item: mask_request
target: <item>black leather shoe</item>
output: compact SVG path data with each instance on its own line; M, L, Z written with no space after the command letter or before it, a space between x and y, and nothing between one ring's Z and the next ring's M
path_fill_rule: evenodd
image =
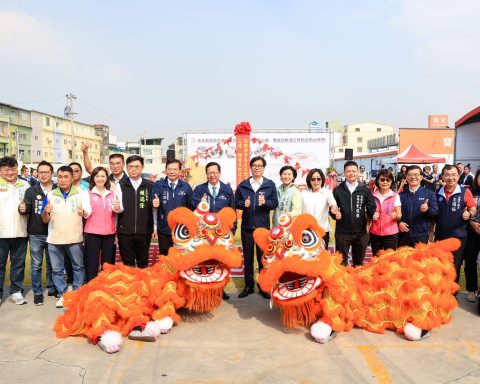
M254 293L254 288L252 287L245 287L240 293L238 296L239 298L243 298L249 295L250 294Z
M271 298L270 294L269 294L266 292L260 289L259 292L260 295L265 299L269 300Z
M229 296L226 292L222 290L222 299L225 300L229 300L230 297Z

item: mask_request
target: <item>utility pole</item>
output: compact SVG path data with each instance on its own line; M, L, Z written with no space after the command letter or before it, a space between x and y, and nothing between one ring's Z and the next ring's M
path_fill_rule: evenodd
M74 118L77 113L74 112L74 100L76 100L76 96L75 95L71 93L66 95L67 101L67 106L66 106L64 111L64 115L70 119L71 135L71 161L74 161L75 146L74 141Z

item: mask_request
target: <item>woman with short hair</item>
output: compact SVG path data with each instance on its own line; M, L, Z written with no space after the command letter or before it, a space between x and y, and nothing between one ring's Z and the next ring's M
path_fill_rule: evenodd
M322 170L318 168L314 168L309 171L306 178L308 189L302 192L302 207L303 213L308 213L315 217L319 225L325 231L325 235L323 238L325 245L325 249L328 249L331 227L329 220L329 210L333 213L337 213L337 204L332 192L329 188L324 188L325 184L325 176Z

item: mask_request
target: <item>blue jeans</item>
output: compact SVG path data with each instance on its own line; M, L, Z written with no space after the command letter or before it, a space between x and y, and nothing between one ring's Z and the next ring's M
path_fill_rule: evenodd
M25 262L27 247L27 237L21 237L17 238L0 238L0 300L3 295L3 287L5 279L7 260L10 254L10 291L9 289L10 294L18 292L23 292L23 286L25 266Z
M83 255L83 248L82 243L77 243L75 244L48 244L49 253L52 269L53 282L58 293L58 297L61 297L67 290L67 284L64 277L65 266L64 259L65 255L67 255L71 262L73 267L73 276L74 274L73 288L75 290L85 283L85 273Z
M43 290L41 284L43 259L45 253L46 267L47 289L52 292L54 288L52 277L52 269L48 252L48 246L46 240L48 235L29 235L31 266L31 271L32 289L34 294L43 294Z

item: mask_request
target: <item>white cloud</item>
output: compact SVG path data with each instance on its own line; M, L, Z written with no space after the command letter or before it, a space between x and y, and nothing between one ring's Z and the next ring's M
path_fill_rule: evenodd
M0 51L4 52L8 52L9 61L14 62L18 62L35 60L38 65L54 63L58 60L58 57L65 54L66 46L63 42L61 37L53 30L39 20L27 14L10 11L4 11L0 10Z

